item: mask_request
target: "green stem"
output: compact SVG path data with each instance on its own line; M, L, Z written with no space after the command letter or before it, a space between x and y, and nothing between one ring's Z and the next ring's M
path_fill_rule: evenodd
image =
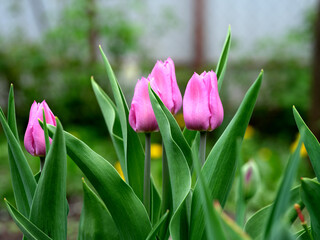
M43 170L43 169L45 162L45 157L42 157L41 155L40 160L40 172L44 171Z
M306 223L304 222L302 223L301 223L303 227L307 233L310 240L314 240L314 239L310 231L309 230L309 229Z
M207 133L206 131L202 131L201 133L200 131L200 144L199 148L200 156L201 165L203 165L205 163L206 157L205 159L206 155L206 137Z
M172 202L171 191L170 178L168 164L165 147L163 143L162 144L162 205L161 209L162 216L167 210L171 211L171 200ZM160 231L159 235L160 239L165 239L167 234L168 234L168 226L169 222L167 219ZM168 213L171 214L170 212Z
M145 133L145 157L144 176L144 188L143 203L146 209L150 219L151 216L150 199L150 167L151 163L150 162L151 158L150 154L151 142L151 133Z

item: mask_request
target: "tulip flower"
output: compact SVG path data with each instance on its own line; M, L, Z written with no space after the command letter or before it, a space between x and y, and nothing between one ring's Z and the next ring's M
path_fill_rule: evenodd
M200 75L194 73L187 85L183 101L183 112L185 123L187 128L191 130L206 131L211 131L220 126L223 120L224 113L222 104L219 96L218 89L217 78L216 74L212 71L208 72L204 72Z
M46 150L45 143L44 132L40 125L38 121L38 119L43 120L43 109L45 114L47 124L50 124L56 126L56 122L55 117L54 115L45 101L38 103L34 101L32 105L30 110L28 126L27 127L24 138L24 144L26 149L30 154L34 156L38 156L42 157L46 155Z
M137 83L135 87L134 94L132 101L131 106L129 113L129 123L133 129L137 132L150 132L158 130L158 126L156 118L153 111L149 96L148 89L148 84L152 78L148 77L148 79L142 77Z
M155 85L156 85L157 93L160 98L172 114L176 114L180 110L182 103L182 98L176 79L174 61L170 58L163 62L158 60L149 76L154 79Z

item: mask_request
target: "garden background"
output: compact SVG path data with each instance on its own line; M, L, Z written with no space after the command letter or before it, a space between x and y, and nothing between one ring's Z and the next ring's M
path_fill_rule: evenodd
M245 162L252 158L258 165L261 181L256 196L249 202L249 211L253 212L272 201L289 154L294 148L298 133L292 114L292 104L297 108L319 139L320 129L320 1L313 0L255 1L243 0L239 1L195 0L180 1L158 0L103 1L93 0L53 0L45 2L38 0L2 1L0 9L0 105L5 108L10 84L14 83L17 117L20 136L24 134L32 101L46 100L54 114L60 118L65 129L85 141L92 148L115 165L117 160L101 113L91 88L90 76L94 76L97 82L110 94L106 73L97 46L101 44L108 56L130 104L137 79L148 75L157 60L164 60L169 56L175 61L177 81L182 93L195 68L198 73L215 68L229 24L232 29L232 41L229 62L221 95L225 116L224 124L210 135L208 140L211 147L230 119L248 87L256 77L258 69L264 68L264 82L243 144L242 155ZM70 205L68 239L75 239L82 205L82 174L72 161L68 161L68 171L67 192ZM11 203L13 198L7 155L7 144L3 132L0 128L0 198L6 197ZM0 239L20 239L17 227L12 223L1 199L0 204ZM161 188L161 145L159 133L152 137L152 170L157 186ZM309 162L303 150L298 177L313 177ZM27 154L34 173L39 167L39 160ZM232 217L235 207L231 200L225 208ZM183 128L183 116L177 115L178 121Z

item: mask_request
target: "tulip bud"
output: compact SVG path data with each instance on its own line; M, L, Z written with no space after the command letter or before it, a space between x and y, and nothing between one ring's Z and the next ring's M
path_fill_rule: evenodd
M26 149L31 155L36 156L45 156L46 154L45 140L44 136L44 132L40 125L38 121L38 119L43 120L43 109L45 114L47 124L50 124L56 126L56 122L55 117L54 115L45 101L38 103L34 101L34 102L31 107L29 115L29 120L27 128L25 133L24 140L24 144ZM50 142L52 141L50 138Z
M242 166L241 170L243 181L243 186L244 196L246 200L248 200L253 197L256 193L259 185L260 183L260 177L258 169L256 163L252 160L251 160Z
M154 83L155 81L156 88L158 95L165 105L169 110L172 114L176 114L180 110L182 103L182 98L176 79L174 61L170 58L163 62L157 61L149 77L154 78Z
M133 129L137 132L150 132L158 130L158 126L156 118L153 111L149 96L148 87L148 83L154 79L150 78L147 79L143 77L137 83L135 87L134 94L132 101L131 106L129 113L129 123ZM153 86L152 82L150 86Z
M185 123L187 128L191 130L206 131L211 131L220 126L223 120L224 113L222 104L219 96L218 89L217 78L216 74L212 71L208 72L204 72L200 75L194 73L187 85L183 101L183 112Z

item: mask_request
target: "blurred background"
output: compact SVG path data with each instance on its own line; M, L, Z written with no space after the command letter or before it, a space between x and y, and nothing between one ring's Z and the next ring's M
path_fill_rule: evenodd
M150 73L156 61L171 57L175 63L178 84L182 93L193 72L215 69L230 24L232 32L232 41L227 70L221 94L226 119L221 127L209 135L208 152L234 114L246 91L263 68L265 73L263 84L255 110L243 144L242 157L245 163L250 159L257 164L261 180L256 195L249 201L248 216L272 201L283 169L298 137L291 106L295 105L316 136L320 138L320 0L251 1L181 0L177 1L161 0L63 0L42 1L38 0L3 0L0 5L0 105L6 113L8 91L10 83L14 83L16 107L20 139L23 139L31 104L35 100L39 102L45 99L56 116L60 117L65 129L83 140L112 163L116 164L117 160L100 111L91 87L90 76L94 77L107 93L112 96L98 47L99 43L106 53L130 105L136 80ZM68 159L68 199L70 204L69 239L76 239L78 220L82 205L81 173L72 161ZM0 127L0 198L5 197L14 203L7 155L7 145L4 134ZM12 224L2 201L0 201L0 239L20 239L17 227ZM161 141L158 133L154 137L152 170L158 187L161 188ZM303 150L299 176L314 176L306 154ZM226 209L232 217L235 208L234 201L236 196L233 189ZM34 173L39 167L39 160L26 153ZM178 115L178 122L183 126L183 119Z

